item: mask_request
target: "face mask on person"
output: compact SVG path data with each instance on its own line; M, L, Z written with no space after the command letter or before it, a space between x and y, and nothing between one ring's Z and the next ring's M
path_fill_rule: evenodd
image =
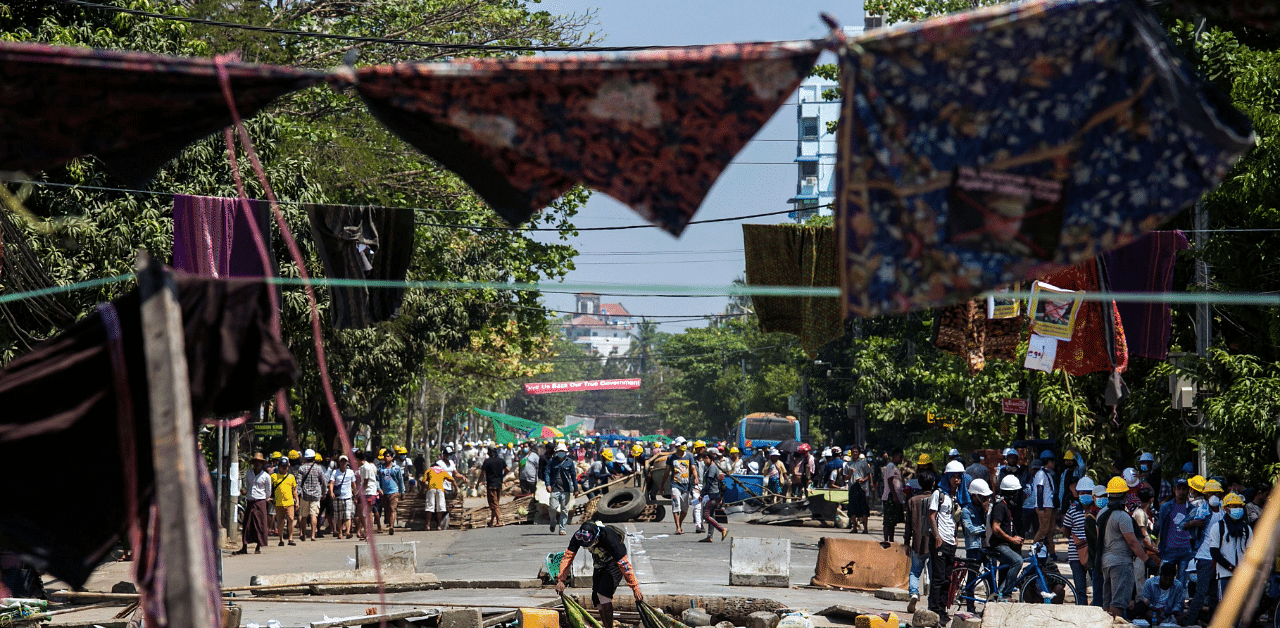
M1234 520L1239 520L1243 518L1245 511L1243 508L1235 507L1228 509L1228 515Z
M555 457L558 459L562 459L566 457L566 452L555 452Z
M1100 497L1096 499L1096 504L1098 508L1103 509L1107 508L1109 502L1109 498L1105 497Z
M1145 473L1149 472L1151 468L1150 465L1146 464L1141 464L1138 468L1140 472Z
M1093 495L1081 495L1079 499L1081 505L1086 506L1090 506L1093 502Z
M1217 508L1221 506L1222 502L1220 496L1214 495L1208 498L1208 502L1209 506L1213 508Z

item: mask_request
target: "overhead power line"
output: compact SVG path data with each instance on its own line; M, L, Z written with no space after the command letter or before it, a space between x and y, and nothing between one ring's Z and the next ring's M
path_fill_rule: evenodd
M14 183L29 183L33 185L117 192L131 194L143 194L172 197L181 193L61 183L33 180L14 181ZM457 224L451 223L428 223L418 222L417 225L433 227L480 230L543 232L563 232L569 230L549 227L517 227ZM686 224L709 224L788 214L796 210L782 210L778 211L713 219L693 220ZM655 228L661 228L656 224L645 223L641 224L600 227L574 227L571 231L610 231ZM464 210L457 210L405 207L394 207L375 205L361 205L362 208L410 211L430 213L471 213ZM308 205L312 203L277 201L281 205ZM834 204L819 206L824 209Z
M373 43L432 48L446 50L474 50L520 52L620 52L671 48L674 46L647 45L641 46L529 46L490 44L463 44L378 37L344 35L261 26L164 14L78 0L56 0L63 4L157 19L263 33L359 43Z

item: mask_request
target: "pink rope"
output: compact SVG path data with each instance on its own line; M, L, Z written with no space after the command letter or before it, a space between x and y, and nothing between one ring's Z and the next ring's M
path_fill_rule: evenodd
M330 416L334 423L344 452L350 461L355 459L353 447L337 406L331 384L321 337L322 333L316 297L307 272L301 250L291 232L269 184L250 137L239 115L232 93L229 75L225 66L226 56L217 56L215 61L222 90L228 106L235 129L258 178L292 258L297 265L308 300L312 333L322 385ZM365 524L366 539L368 543L378 585L379 598L383 614L387 612L387 599L373 530L372 508L361 508ZM229 150L240 196L248 202L235 165L234 147L229 145ZM380 621L381 628L387 627L385 618Z

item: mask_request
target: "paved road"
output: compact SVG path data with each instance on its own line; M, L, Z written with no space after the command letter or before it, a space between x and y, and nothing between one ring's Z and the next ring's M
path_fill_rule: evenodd
M728 586L728 542L699 543L700 535L690 533L678 537L669 521L626 524L629 532L640 534L633 558L645 593L659 593L763 597L774 599L786 605L815 611L839 603L872 610L892 610L902 613L905 604L879 600L868 594L819 590L805 588L814 571L819 537L849 534L844 530L731 523L730 534L740 537L785 538L792 540L791 589ZM419 564L442 580L502 580L535 578L547 554L565 549L569 537L549 533L545 526L515 525L501 528L437 532L398 531L395 536L379 535L377 541L418 541ZM345 569L355 553L355 541L323 539L287 547L267 546L261 555L223 556L225 586L249 585L250 576ZM325 617L340 617L363 614L365 606L328 604L321 602L267 602L245 599L243 621L265 626L268 619L276 619L286 626L302 626ZM440 590L388 595L388 600L421 603L469 603L499 605L532 605L551 600L555 593L549 589ZM109 591L113 583L130 579L128 563L110 563L99 568L87 586L88 590ZM88 611L66 615L66 622L107 618L114 612ZM341 598L367 600L374 606L378 596L348 595ZM855 535L878 541L879 534L873 525L873 535Z

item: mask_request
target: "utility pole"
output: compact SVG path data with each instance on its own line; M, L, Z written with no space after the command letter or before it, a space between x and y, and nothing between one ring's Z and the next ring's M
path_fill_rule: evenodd
M221 596L218 582L210 581L208 575L218 567L209 563L213 541L200 516L199 464L193 423L181 312L172 275L142 250L136 262L141 298L141 312L150 414L153 462L156 469L170 469L169 473L157 473L155 485L158 549L166 565L162 572L165 610L169 624L186 628L207 628L217 624L219 610L213 601Z
M1204 251L1208 234L1208 217L1203 198L1196 202L1194 210L1194 228L1196 232L1196 248L1199 254L1195 263L1195 282L1202 292L1208 292L1210 288L1209 266L1204 258ZM1198 358L1203 362L1207 357L1212 335L1212 322L1208 303L1196 304L1196 345ZM1207 434L1211 429L1204 414L1202 395L1197 394L1196 410L1202 431ZM1209 473L1207 464L1208 452L1202 442L1198 452L1198 468L1200 475L1208 477Z

